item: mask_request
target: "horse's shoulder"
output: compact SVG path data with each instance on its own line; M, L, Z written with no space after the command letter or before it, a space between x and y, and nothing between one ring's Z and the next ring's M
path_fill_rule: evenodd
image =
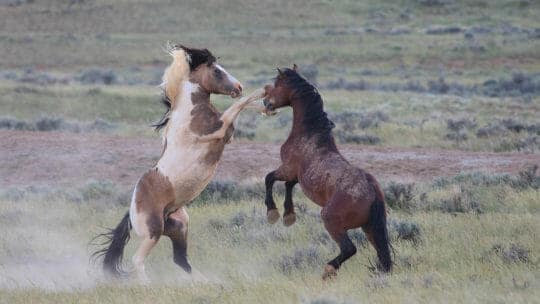
M223 123L220 119L220 113L212 104L208 103L203 103L201 104L196 104L193 108L191 112L190 130L198 135L206 135L211 133L217 130L221 127Z

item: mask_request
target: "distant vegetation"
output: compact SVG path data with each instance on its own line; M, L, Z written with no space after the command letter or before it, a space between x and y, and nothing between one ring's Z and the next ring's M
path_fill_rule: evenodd
M127 136L158 136L149 126L164 113L159 101L161 74L170 60L161 47L169 40L212 50L226 69L243 82L246 93L272 81L276 67L290 67L295 62L323 96L327 112L336 125L334 132L338 144L350 144L524 153L540 153L540 1L523 0L515 1L493 0L297 1L143 0L0 0L0 130L103 132ZM89 264L89 240L104 227L109 227L126 212L132 192L105 178L57 188L36 184L0 189L0 302L13 303L117 302L194 303L310 303L475 302L528 303L540 298L539 262L540 198L538 167L530 166L515 176L468 172L424 182L381 181L389 209L389 228L394 250L395 272L388 276L374 271L375 255L361 230L349 231L352 240L360 250L341 270L335 283L321 284L322 265L339 250L321 225L319 209L297 190L295 196L297 223L289 228L266 224L262 184L214 180L189 208L190 220L189 256L196 271L190 278L173 264L169 243L161 241L146 265L154 285L106 282L96 266ZM236 123L235 139L279 143L285 139L293 117L287 109L270 119L246 110ZM215 96L214 101L220 110L233 103L229 97ZM283 186L276 186L276 202L283 202ZM127 249L127 257L133 255L135 241Z

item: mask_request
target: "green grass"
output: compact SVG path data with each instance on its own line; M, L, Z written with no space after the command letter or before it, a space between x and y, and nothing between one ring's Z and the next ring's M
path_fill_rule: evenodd
M128 206L112 206L91 199L80 203L50 196L44 211L42 199L31 195L16 201L3 196L0 211L0 218L8 224L1 237L0 261L4 272L2 283L2 301L7 303L108 302L126 303L133 302L258 303L327 301L333 303L367 301L380 303L409 301L426 303L441 302L466 303L489 302L535 302L538 298L539 282L538 254L540 247L538 213L540 209L539 191L532 188L511 188L501 184L493 186L491 193L503 192L507 196L480 214L473 212L449 213L435 209L404 211L397 209L390 211L390 222L412 224L419 228L418 242L399 239L392 224L390 230L394 248L395 270L391 275L373 274L368 267L376 259L374 250L369 246L360 246L358 254L346 262L333 282L325 283L321 280L322 266L338 253L337 247L328 237L318 216L319 209L299 193L294 197L298 205L305 201L305 211L298 210L298 223L287 229L279 222L274 227L266 222L263 200L248 197L241 199L218 199L220 203L199 201L189 207L190 220L189 255L195 271L191 278L172 262L172 251L166 238L162 239L147 261L147 270L152 281L151 286L141 286L134 279L123 282L106 282L102 276L97 265L88 262L91 247L87 247L87 242L104 227L116 224ZM294 256L296 252L310 252L313 258L285 265L285 258ZM439 192L430 189L431 205L439 202L450 189L440 188ZM127 246L126 261L134 253L138 240L135 236ZM458 184L466 184L478 179L457 176ZM471 189L478 194L484 193L481 185Z
M535 31L540 25L536 17L540 12L540 5L534 1L446 1L432 5L430 1L324 1L257 3L241 0L231 2L211 1L190 1L179 3L167 1L87 1L69 6L67 1L47 0L0 9L2 25L0 32L0 68L21 78L29 68L30 75L41 74L72 80L91 68L111 69L122 84L109 86L73 83L38 86L28 83L13 82L9 77L0 78L0 114L30 121L41 115L61 117L68 121L104 119L120 126L113 132L131 136L154 136L148 125L158 120L163 110L157 102L159 92L152 85L169 61L161 47L169 40L211 49L229 71L244 83L248 92L272 80L277 66L314 65L318 71L318 81L329 112L358 111L382 111L390 116L390 122L354 134L377 136L382 146L447 148L479 151L539 151L538 134L504 133L487 139L475 138L475 130L467 130L469 141L458 142L446 139L446 120L464 117L477 120L479 127L509 117L529 124L537 122L540 103L538 95L493 98L472 94L461 96L405 92L327 90L324 85L341 78L354 82L362 80L374 85L416 83L425 86L443 76L446 82L468 86L481 85L488 80L509 79L517 70L531 76L540 71L539 40ZM259 119L245 112L246 121L258 121L248 130L254 130L254 140L280 142L286 137L288 127L275 119ZM425 30L434 27L461 27L461 33L430 35ZM233 101L224 97L215 97L218 108L223 109ZM387 34L395 28L406 29L400 36ZM472 31L472 39L464 36L465 31ZM473 28L491 32L477 33Z
M398 92L387 92L332 90L327 91L320 91L325 101L325 107L332 117L346 112L365 113L379 111L384 113L389 117L388 121L371 126L366 129L350 129L338 123L337 131L345 129L352 134L367 134L379 137L383 146L402 147L415 147L504 152L517 150L520 142L536 136L535 132L513 132L507 131L485 138L476 137L477 129L510 118L527 125L538 124L537 114L540 110L537 96L528 104L516 98L494 98L478 96L465 97ZM0 87L0 108L12 118L29 121L42 117L61 117L68 121L88 123L102 118L119 126L111 132L128 136L157 136L150 126L160 118L164 110L159 101L159 89L149 86L106 86L100 87L75 85L46 87L6 83ZM284 109L280 115L265 118L249 109L242 113L237 124L237 129L253 132L252 140L261 141L282 142L287 136L291 123L291 109ZM447 128L447 119L473 119L478 125L474 128L465 130L469 140L459 141L446 139L446 134L451 133ZM216 95L213 99L217 107L222 111L234 101L230 98ZM539 140L531 142L525 151L539 151ZM251 91L255 87L247 87L247 92Z
M42 117L58 117L80 127L101 118L118 126L109 132L127 136L157 136L148 126L162 115L158 89L152 86L170 60L161 48L167 40L212 49L226 69L244 83L247 93L273 78L277 66L316 65L327 112L331 114L384 112L389 119L363 129L338 123L336 130L379 137L381 147L414 147L504 152L515 151L539 152L539 133L504 131L489 137L476 137L478 129L510 118L525 125L539 124L540 102L538 93L508 97L488 97L476 94L461 96L412 92L327 90L324 86L340 78L374 84L406 84L409 80L424 85L443 76L446 82L469 86L481 85L488 80L510 79L517 70L531 76L540 72L540 41L535 30L539 28L540 3L536 1L446 1L433 5L421 0L369 1L219 1L86 0L72 6L65 0L30 1L16 7L0 6L0 116L30 122ZM462 176L455 179L414 185L412 199L390 211L391 223L420 228L420 242L396 239L396 226L391 226L397 266L391 276L372 274L367 267L375 257L372 247L359 247L359 253L345 264L334 283L321 282L322 265L338 253L317 217L318 209L300 194L295 198L308 206L291 229L265 224L263 200L249 192L233 199L206 193L188 209L191 217L189 255L197 273L191 278L173 264L170 245L164 238L146 262L153 284L145 288L132 281L111 283L104 280L97 266L89 263L88 241L104 227L114 226L127 209L130 194L103 180L64 189L33 188L7 189L0 196L0 303L137 303L141 302L178 303L268 303L449 302L453 303L514 302L532 303L540 299L539 234L540 195L538 188L519 188L507 183L480 184L483 176ZM283 110L278 117L265 118L246 110L237 122L237 129L253 132L253 141L281 143L290 128L290 110ZM82 85L76 79L83 72L93 68L111 69L121 83L112 85ZM467 140L448 140L447 120L464 118L477 122L464 130ZM28 72L69 80L66 84L42 85L9 79L14 75L19 79ZM315 258L284 272L282 264L297 252L316 252ZM434 26L457 26L463 30L457 34L428 35L425 30ZM221 111L233 102L230 98L217 96L213 100ZM134 238L126 250L131 257L138 241ZM519 248L527 252L527 260L515 259ZM494 31L464 36L474 28ZM400 28L407 32L390 36L390 30Z

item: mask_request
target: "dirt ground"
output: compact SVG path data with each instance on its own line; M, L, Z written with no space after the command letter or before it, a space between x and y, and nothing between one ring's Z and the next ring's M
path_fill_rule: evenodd
M82 134L50 132L0 131L0 187L35 185L47 185L55 187L75 185L85 182L90 179L105 179L113 181L121 186L132 186L143 172L155 164L161 151L161 144L159 138L130 138L97 134ZM463 171L479 171L495 173L514 173L531 164L540 164L540 154L502 153L483 153L446 150L389 148L355 145L341 145L340 150L351 163L366 169L374 174L381 182L394 181L428 181L439 176L451 176ZM279 144L243 142L237 141L227 145L215 179L242 181L262 181L266 173L276 168L279 164Z

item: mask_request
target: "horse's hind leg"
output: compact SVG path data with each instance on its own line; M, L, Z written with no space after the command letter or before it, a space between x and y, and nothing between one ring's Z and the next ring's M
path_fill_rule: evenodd
M358 251L347 234L347 230L345 229L342 221L342 217L338 213L338 208L334 204L330 203L322 209L321 214L325 227L334 241L339 244L340 254L332 260L327 263L324 270L323 279L327 279L337 275L337 271L342 264L351 257Z
M148 283L149 280L145 272L144 260L148 255L151 250L157 243L159 239L163 232L163 216L160 214L152 214L147 217L146 223L146 233L143 234L143 239L138 248L135 254L132 259L134 265L138 276L140 280L144 283Z
M176 264L183 268L186 272L191 273L191 267L187 259L187 241L188 225L189 217L184 207L183 207L172 213L165 219L165 224L164 235L167 235L171 240L173 248L173 259Z
M283 224L286 226L290 226L295 223L296 219L296 216L294 211L294 207L292 199L292 194L294 186L298 183L296 180L294 181L289 181L285 182L286 191L284 205L284 209L285 209L283 217Z

